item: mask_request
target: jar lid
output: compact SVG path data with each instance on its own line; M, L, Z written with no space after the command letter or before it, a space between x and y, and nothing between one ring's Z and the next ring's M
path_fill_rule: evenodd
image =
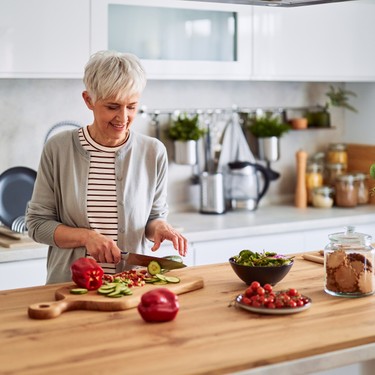
M327 169L336 170L342 170L346 168L346 165L342 163L327 163L326 166Z
M337 180L345 182L353 182L358 179L357 178L355 175L351 174L344 174L337 176L336 179Z
M371 244L372 238L370 235L354 232L355 228L356 227L352 226L345 227L346 231L332 234L328 236L331 242L338 245L349 246L353 247L354 245L367 246Z
M313 188L313 192L315 193L327 195L334 193L334 189L332 187L328 186L319 186L321 187L317 187Z
M342 143L333 143L329 144L329 150L340 151L345 151L347 147L346 144Z

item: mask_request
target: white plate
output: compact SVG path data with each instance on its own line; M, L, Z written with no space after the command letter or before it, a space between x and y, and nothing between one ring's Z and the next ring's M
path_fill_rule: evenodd
M292 314L301 312L306 310L311 307L312 301L309 297L303 296L301 297L308 298L309 302L303 306L301 307L290 308L290 307L270 309L270 308L261 307L261 308L254 307L247 305L242 302L242 295L238 295L235 301L237 306L245 310L256 313L262 314L279 315Z

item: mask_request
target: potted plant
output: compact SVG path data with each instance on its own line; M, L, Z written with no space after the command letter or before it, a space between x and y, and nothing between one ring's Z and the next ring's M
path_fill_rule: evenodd
M331 107L339 107L347 109L354 112L357 112L356 108L352 106L349 102L349 96L356 97L356 95L354 92L340 88L340 87L336 89L331 85L326 95L328 99L324 106L320 105L313 109L311 109L307 112L306 116L308 120L308 127L316 127L323 128L331 126L330 115L329 111Z
M265 114L252 118L248 127L249 132L257 139L258 151L258 155L259 159L269 162L279 160L279 138L281 137L291 129L290 125L281 121L280 117L270 112L266 112Z
M205 135L206 131L200 127L199 118L199 114L191 115L190 116L186 113L178 115L177 119L173 120L172 125L168 129L167 134L170 139L174 141L174 152L175 162L178 164L195 165L197 161L197 141Z

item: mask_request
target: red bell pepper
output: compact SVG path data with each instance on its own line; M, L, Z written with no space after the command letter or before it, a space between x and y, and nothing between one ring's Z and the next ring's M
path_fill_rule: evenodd
M178 299L176 294L166 288L158 288L143 294L140 302L138 306L138 310L143 319L147 322L162 322L169 321L173 320L176 316L179 310L179 304Z
M71 266L72 279L79 287L88 289L89 290L95 290L99 288L102 284L102 279L104 272L100 266L94 259L90 258L86 258L82 257L73 262Z

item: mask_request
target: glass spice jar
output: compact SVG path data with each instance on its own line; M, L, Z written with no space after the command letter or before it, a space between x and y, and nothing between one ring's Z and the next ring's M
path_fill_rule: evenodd
M357 192L358 194L357 199L357 203L360 204L367 204L369 201L369 189L367 181L367 177L366 174L358 172L354 174L355 180L356 186L357 184Z
M334 187L335 185L336 179L337 177L346 173L346 165L341 163L326 163L325 168L324 181L324 185L330 186Z
M337 176L335 184L335 202L338 207L353 207L357 206L358 202L358 189L355 176L351 174L346 174Z
M306 171L306 180L307 198L308 204L312 204L313 190L314 188L319 187L323 185L323 169L322 165L315 162L311 162L307 164Z
M314 207L321 208L329 208L333 206L334 202L334 190L332 187L324 186L320 186L322 187L317 187L312 190L312 204Z
M375 290L374 271L375 249L371 246L372 238L370 235L355 232L354 226L347 226L345 232L330 234L329 237L330 243L324 248L324 261L325 277L324 288L325 292L334 296L349 297L361 297L374 294Z
M347 148L346 144L342 143L332 143L328 146L327 157L327 162L330 163L339 163L347 165L348 159L347 152Z

